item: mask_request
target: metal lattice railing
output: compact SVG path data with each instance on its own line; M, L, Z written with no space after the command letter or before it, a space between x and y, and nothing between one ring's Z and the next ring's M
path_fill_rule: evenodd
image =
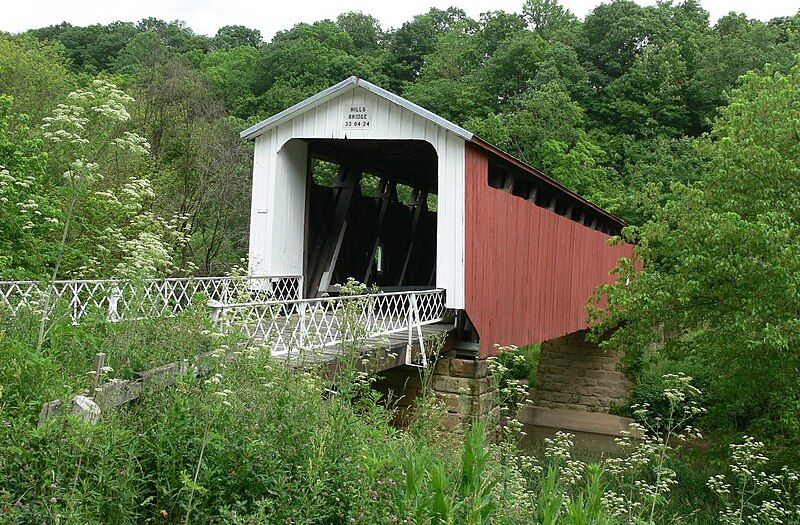
M301 297L302 280L300 276L265 276L261 277L197 277L136 280L72 280L56 281L52 284L33 281L0 281L0 315L16 315L23 309L30 308L42 312L46 304L49 313L58 309L71 317L73 323L90 314L98 314L111 321L158 317L176 314L192 304L196 297L201 296L205 299L222 303L253 301L273 301L296 300Z
M350 341L357 341L407 332L409 345L413 339L422 340L422 326L443 321L447 314L444 299L444 290L435 290L382 293L284 301L254 301L219 305L214 318L224 331L241 330L248 338L263 341L271 347L273 355L278 355L337 346Z

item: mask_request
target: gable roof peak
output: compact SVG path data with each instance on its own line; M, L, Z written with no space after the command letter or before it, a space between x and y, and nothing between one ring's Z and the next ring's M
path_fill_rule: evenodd
M250 140L254 139L268 130L277 125L324 103L358 86L376 95L394 103L420 116L468 141L472 140L473 134L467 130L432 112L410 101L356 76L351 76L346 79L270 117L241 132L240 137Z

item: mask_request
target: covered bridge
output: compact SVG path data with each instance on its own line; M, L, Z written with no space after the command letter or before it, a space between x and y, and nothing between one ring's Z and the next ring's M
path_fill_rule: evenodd
M304 296L313 297L337 291L333 285L351 277L387 291L438 288L445 290L446 306L458 312L458 336L480 342L480 356L490 355L494 344L528 344L552 339L587 328L586 302L597 286L612 281L609 273L621 256L631 256L631 246L610 246L607 242L625 223L550 178L457 125L413 103L357 77L351 77L243 131L240 136L255 142L249 253L252 275L302 275ZM316 159L337 165L334 183L324 186L315 182ZM365 195L361 188L366 175L378 181L373 195ZM398 188L404 188L405 200L398 199Z

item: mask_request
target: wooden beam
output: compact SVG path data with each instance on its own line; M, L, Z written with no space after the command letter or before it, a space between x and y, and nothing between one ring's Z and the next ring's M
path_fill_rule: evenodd
M514 178L511 172L505 171L503 174L503 190L511 193L513 186Z
M384 230L384 220L388 209L392 202L397 202L396 181L391 181L382 177L377 196L380 200L377 222L372 247L370 251L364 278L362 282L368 284L371 276L374 259Z
M419 225L421 216L427 209L427 191L415 189L412 195L410 206L412 206L412 219L411 230L409 235L410 241L398 283L398 286L402 286L407 274L408 268L415 246L415 240L418 234Z
M347 219L354 194L359 187L361 175L361 168L354 164L348 164L340 167L339 175L333 185L335 192L334 198L335 208L333 218L323 237L324 241L313 259L314 263L310 269L309 281L310 290L317 294L326 291L330 283L347 226Z
M538 186L532 186L532 187L529 193L528 198L527 200L536 205L536 201L538 194L539 189Z
M323 292L329 289L331 282L332 275L335 270L346 231L347 227L347 220L344 220L340 226L338 235L336 237L335 247L332 255L326 269L322 274L318 290L319 292Z

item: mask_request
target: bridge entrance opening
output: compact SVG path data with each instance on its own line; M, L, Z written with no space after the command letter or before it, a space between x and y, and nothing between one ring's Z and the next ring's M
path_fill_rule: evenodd
M337 284L342 284L350 277L385 291L395 291L433 288L436 281L436 259L438 164L436 151L428 142L420 140L307 139L308 149L304 243L304 292L306 297L338 293Z

